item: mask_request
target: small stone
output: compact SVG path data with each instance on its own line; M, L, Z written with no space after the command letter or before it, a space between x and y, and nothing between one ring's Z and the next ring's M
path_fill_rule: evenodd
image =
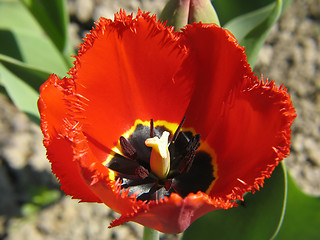
M15 240L19 239L30 240L42 240L43 238L42 234L39 231L36 227L33 220L25 221L27 220L21 219L13 219L9 222L8 231L8 235L6 239L7 240Z
M27 132L18 132L16 133L11 135L11 137L4 148L2 149L4 158L9 161L8 162L9 166L14 169L20 169L24 168L27 164L27 160L26 156L30 155L31 153L29 146L29 142L31 141L31 137L29 133Z
M320 145L319 143L314 140L316 139L310 138L306 138L304 144L306 151L307 155L308 153L309 158L313 165L320 166Z
M300 133L301 134L297 134L293 137L292 142L292 148L293 148L295 152L302 152L304 149L304 136Z
M69 27L69 31L70 41L72 43L72 47L73 49L77 49L79 46L81 42L81 38L80 40L79 35L80 30L79 25L75 23L70 23Z
M257 64L266 65L270 64L272 60L273 53L273 49L271 45L264 45L261 49L261 50L258 57L259 61Z
M76 5L76 15L78 19L81 23L85 23L92 19L92 15L94 7L94 1L82 0L77 0Z

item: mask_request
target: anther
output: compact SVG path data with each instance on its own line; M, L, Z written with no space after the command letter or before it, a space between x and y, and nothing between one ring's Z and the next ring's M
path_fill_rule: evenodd
M120 138L120 144L123 154L128 157L132 159L135 159L137 154L136 150L127 139L122 136Z
M196 155L196 151L200 145L200 134L198 134L194 136L188 144L186 148L187 152L187 153L180 163L179 166L179 170L180 174L182 174L187 173L190 169L193 163L193 161Z
M144 166L140 166L135 169L135 174L142 179L145 179L147 176L148 178L149 172L146 168L142 167Z
M186 148L187 150L188 151L192 149L195 151L196 150L197 150L200 145L200 140L201 136L200 134L196 134L191 140L188 144Z
M188 172L190 169L193 163L194 157L195 159L196 152L194 151L190 151L190 153L189 151L185 157L184 157L180 163L179 168L179 170L180 174L184 174Z
M154 123L152 118L150 121L150 138L153 138L155 136L154 133Z

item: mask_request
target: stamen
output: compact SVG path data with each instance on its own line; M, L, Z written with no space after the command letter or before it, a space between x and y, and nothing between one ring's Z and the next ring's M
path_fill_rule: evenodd
M105 161L105 165L114 172L114 180L122 180L121 187L121 191L128 191L130 195L134 194L137 199L142 201L159 200L175 192L182 197L186 196L191 192L196 192L200 190L205 192L214 177L209 178L210 182L205 180L201 177L198 179L193 179L193 175L198 176L206 167L211 174L213 171L211 164L211 158L206 152L202 151L196 152L200 145L200 134L193 135L193 130L181 129L187 117L185 115L175 131L168 130L165 124L156 127L153 118L146 124L136 124L129 138L120 137L119 144L121 148L119 153L119 146L110 158ZM244 183L242 180L238 179L240 182Z
M187 151L191 150L192 148L194 151L197 150L200 145L200 140L201 136L200 134L196 134L188 144L187 148L186 146Z
M127 139L122 136L120 138L120 144L124 155L132 159L135 159L137 154L136 150Z
M145 179L147 176L148 178L149 172L146 168L142 167L144 166L140 166L136 168L135 171L136 175L142 179Z
M179 134L183 124L185 122L186 116L184 116L184 117L180 123L173 136L171 140L170 139L170 143L173 142L175 142Z
M191 151L187 153L187 154L181 162L180 161L179 170L180 174L182 174L187 173L190 169L193 163L194 158L195 158L196 153L195 151Z
M150 121L150 138L153 138L154 136L154 123L152 118Z
M168 144L169 132L165 131L164 131L160 139L156 136L156 137L146 139L145 144L147 146L152 148L150 159L150 165L152 172L156 174L160 179L165 179L169 172L170 168L170 154L168 148Z
M196 154L196 151L200 145L200 134L198 134L194 136L188 144L186 148L187 152L187 153L184 158L180 163L179 168L179 172L182 174L187 173L190 169L191 167Z

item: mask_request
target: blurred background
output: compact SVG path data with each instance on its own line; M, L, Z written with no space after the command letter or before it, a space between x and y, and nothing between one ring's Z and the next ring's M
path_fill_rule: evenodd
M121 239L125 240L142 239L142 228L139 224L128 223L114 229L107 229L110 222L118 215L103 205L83 203L79 204L59 191L59 186L50 169L50 165L45 156L45 150L42 145L42 135L38 126L29 121L28 117L18 111L15 107L4 95L0 95L0 239L17 240L58 239L62 240L75 239L79 240L92 239ZM285 161L291 174L304 192L313 195L320 195L320 46L320 0L293 0L289 8L285 11L280 20L272 29L259 55L258 61L254 70L259 77L263 73L265 78L269 78L276 81L277 85L283 84L288 88L298 115L292 128L293 132L291 154ZM73 48L77 48L85 34L92 28L94 22L101 16L113 19L113 15L121 8L125 9L127 13L136 12L138 8L153 13L159 14L166 1L159 0L68 0L68 9L71 23L69 31ZM165 238L176 239L179 237L171 235Z

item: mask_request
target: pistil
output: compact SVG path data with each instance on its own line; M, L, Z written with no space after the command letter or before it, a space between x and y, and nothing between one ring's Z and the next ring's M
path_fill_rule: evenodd
M153 173L157 175L160 179L165 179L169 172L170 168L170 154L168 149L169 133L170 132L164 131L160 139L156 136L155 137L146 139L145 144L147 146L152 148L150 159L150 167Z

